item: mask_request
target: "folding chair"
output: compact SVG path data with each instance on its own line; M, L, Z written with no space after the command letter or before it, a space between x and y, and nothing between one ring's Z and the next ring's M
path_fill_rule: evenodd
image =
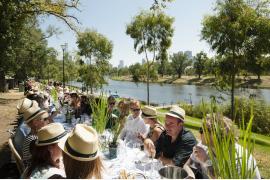
M15 148L13 144L13 142L11 138L10 137L8 141L9 147L14 158L18 169L20 174L22 174L24 172L25 168L23 164L21 156L19 154Z

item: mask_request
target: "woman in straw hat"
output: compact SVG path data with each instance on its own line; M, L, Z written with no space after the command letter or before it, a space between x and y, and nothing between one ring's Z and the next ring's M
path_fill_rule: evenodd
M38 138L35 143L36 145L33 151L32 161L31 165L26 171L26 177L23 178L45 179L52 178L64 178L65 174L64 169L60 168L61 161L60 160L62 157L62 151L59 147L58 144L59 142L67 137L67 134L63 126L59 123L52 123L50 124L45 126L39 130L37 134Z
M145 124L148 124L150 126L150 130L146 137L143 137L141 134L141 138L144 140L145 138L149 138L155 143L160 136L163 131L165 130L161 123L157 120L157 112L155 108L151 106L144 106L144 108L142 110L142 117L144 120Z
M38 130L49 123L48 119L49 115L47 111L43 110L37 106L33 106L29 108L23 113L24 120L25 122L31 129L30 133L28 134L24 140L23 147L23 161L26 167L30 165L31 161L32 154L31 152L34 144L33 143L37 138L37 134Z
M100 156L99 152L98 135L95 129L91 127L84 124L77 124L65 142L60 143L60 147L63 151L63 161L67 178L71 179L75 179L79 178L83 179L88 178L95 178L100 179L104 177L102 173L103 169L103 165Z

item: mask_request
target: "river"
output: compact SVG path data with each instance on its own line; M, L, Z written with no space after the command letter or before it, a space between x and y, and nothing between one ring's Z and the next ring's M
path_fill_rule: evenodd
M192 104L198 104L203 98L205 101L209 101L211 96L215 96L218 102L230 101L230 96L221 92L210 86L183 85L175 84L168 84L150 83L150 102L161 105L175 104L183 101ZM147 101L146 83L137 83L125 81L108 80L108 84L103 86L102 91L108 94L116 94L121 97L132 98L144 101ZM241 90L236 90L236 95L249 98L250 94L256 95L256 99L263 100L270 104L270 89L245 89ZM83 83L77 82L71 82L70 85L81 87Z

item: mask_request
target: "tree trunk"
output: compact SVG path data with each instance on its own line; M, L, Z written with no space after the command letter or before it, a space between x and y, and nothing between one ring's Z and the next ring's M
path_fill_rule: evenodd
M0 92L5 92L6 81L5 78L5 74L4 70L0 70Z
M201 79L201 74L199 74L199 79Z
M257 80L261 80L261 78L260 74L257 74Z
M181 73L178 73L178 78L181 78Z
M236 74L235 69L236 68L235 65L236 67L235 62L235 57L233 54L233 65L231 84L231 118L234 122L235 118L234 120L235 111L235 107L234 100L235 100L234 98L235 82L235 78Z
M149 86L150 72L149 73L150 70L150 66L149 68L150 65L148 60L147 62L147 104L150 105L149 91Z

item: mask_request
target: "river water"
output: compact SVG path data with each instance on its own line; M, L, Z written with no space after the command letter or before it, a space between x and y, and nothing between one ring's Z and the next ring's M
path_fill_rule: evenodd
M150 102L161 105L175 104L179 102L185 102L193 104L198 104L203 98L205 101L209 101L211 96L215 96L218 102L230 101L230 96L217 90L213 87L209 86L183 85L173 84L168 84L150 83ZM108 85L104 85L102 91L108 94L116 94L121 97L132 98L144 101L148 100L147 99L146 83L137 83L125 81L108 80ZM243 90L238 89L236 92L236 95L244 97L250 97L251 94L256 95L256 99L263 100L270 104L270 89L241 89ZM81 87L83 83L77 82L72 82L69 84L74 86Z

